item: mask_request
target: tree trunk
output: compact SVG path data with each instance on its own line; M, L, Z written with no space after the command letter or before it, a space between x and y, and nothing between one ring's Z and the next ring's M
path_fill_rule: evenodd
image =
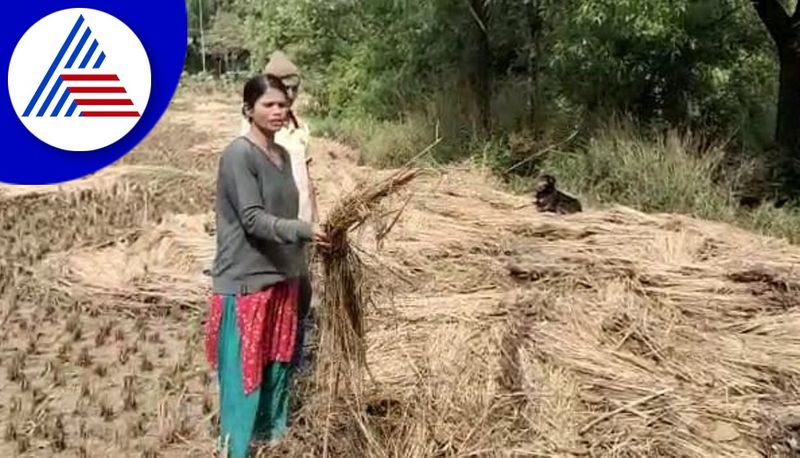
M488 31L488 23L487 4L482 0L471 0L469 5L477 26L475 55L473 61L474 68L473 72L473 88L478 99L478 107L480 111L480 118L483 130L488 135L491 131L492 125L491 103L492 95L491 68L492 62Z
M783 148L794 158L800 158L800 3L791 17L777 0L753 0L753 4L761 20L767 29L775 44L778 52L780 69L778 105L775 136L776 143Z
M533 129L535 134L538 130L536 125L540 100L539 87L541 48L541 42L543 22L538 0L532 0L527 4L526 9L527 22L529 33L528 66L528 115L529 127Z
M780 70L777 118L775 139L778 144L792 154L794 158L800 159L800 39L795 38L794 42L784 46L780 53Z

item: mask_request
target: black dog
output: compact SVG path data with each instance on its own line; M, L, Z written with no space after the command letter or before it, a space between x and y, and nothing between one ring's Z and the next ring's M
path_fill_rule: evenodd
M552 175L544 174L538 178L535 190L535 203L536 207L539 212L550 212L560 214L570 214L582 211L582 206L579 200L556 189L556 180Z

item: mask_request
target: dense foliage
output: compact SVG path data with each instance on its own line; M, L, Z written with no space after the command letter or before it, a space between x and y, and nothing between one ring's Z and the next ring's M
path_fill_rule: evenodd
M304 89L314 96L316 116L338 120L338 135L361 138L363 144L382 138L396 147L400 138L417 137L406 143L407 153L373 151L376 162L395 163L433 139L435 129L444 137L435 159L443 160L479 155L500 171L533 174L542 161L527 161L523 168L513 165L569 138L574 149L586 144L611 115L624 113L636 120L636 128L698 132L711 144L727 139L726 150L738 157L765 157L775 140L780 71L793 59L800 61L800 29L796 27L783 46L775 36L781 24L770 24L765 12L782 12L788 24L797 5L791 0L692 0L579 0L568 2L544 0L287 0L279 2L243 0L187 0L193 40L188 71L199 71L201 7L206 55L211 57L210 71L260 70L271 50L281 48L293 56L304 71ZM786 171L787 159L800 153L784 140L779 169ZM342 125L358 125L362 133L343 132ZM800 20L800 7L792 18ZM699 145L700 153L711 145Z

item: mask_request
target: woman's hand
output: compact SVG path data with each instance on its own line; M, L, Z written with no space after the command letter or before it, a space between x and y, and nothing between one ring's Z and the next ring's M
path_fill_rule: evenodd
M315 226L314 230L313 241L314 245L319 245L325 247L330 247L330 240L329 240L326 232L319 226Z

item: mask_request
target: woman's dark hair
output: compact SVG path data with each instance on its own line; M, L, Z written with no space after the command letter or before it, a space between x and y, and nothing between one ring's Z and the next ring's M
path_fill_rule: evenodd
M287 89L281 80L271 75L261 75L257 75L248 79L244 86L243 93L243 102L242 113L246 116L246 109L252 109L259 98L271 88L279 90L287 96Z

